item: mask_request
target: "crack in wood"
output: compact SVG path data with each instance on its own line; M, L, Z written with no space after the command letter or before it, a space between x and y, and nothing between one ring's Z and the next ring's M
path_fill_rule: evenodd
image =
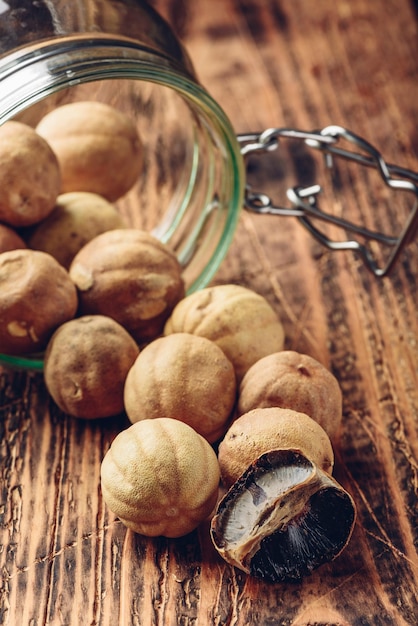
M116 525L123 524L117 519L116 519L97 530L84 534L80 539L67 543L59 549L44 555L38 557L30 564L22 566L14 565L15 572L8 572L6 568L3 568L3 574L4 580L12 580L16 575L27 573L32 568L47 562L52 562L57 558L61 556L68 551L72 550L80 545L80 543L86 542L104 535L104 533Z

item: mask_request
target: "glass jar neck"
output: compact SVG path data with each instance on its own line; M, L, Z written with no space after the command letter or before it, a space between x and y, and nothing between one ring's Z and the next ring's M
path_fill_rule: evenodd
M176 76L178 81L197 83L195 72L186 51L163 18L142 0L45 0L0 0L0 124L40 100L64 88L101 79L120 77L149 80L165 81L165 73Z
M190 74L194 74L192 64L184 48L164 19L144 0L70 0L0 0L0 58L21 47L25 47L31 44L79 34L91 34L122 35L139 43L170 59L174 59Z
M194 76L181 63L156 50L122 36L98 34L78 35L59 37L49 41L42 41L19 49L7 56L0 59L0 124L15 116L30 106L51 95L66 88L89 82L114 78L122 78L155 82L166 85L192 97L194 92L201 94L204 90L198 84Z

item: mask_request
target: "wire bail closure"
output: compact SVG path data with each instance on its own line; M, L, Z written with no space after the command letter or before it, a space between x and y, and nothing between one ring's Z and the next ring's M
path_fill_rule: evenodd
M239 134L237 137L241 147L241 152L244 158L254 154L274 151L279 147L281 138L302 140L307 146L323 153L326 169L334 168L334 157L341 158L378 171L385 185L394 190L411 192L415 195L413 206L399 235L395 237L357 225L345 219L323 211L318 206L318 197L322 190L318 183L306 187L298 186L289 188L286 193L291 206L285 207L274 205L270 197L263 193L254 193L247 184L244 201L244 208L254 213L296 217L320 243L332 250L353 250L359 254L370 271L377 277L383 277L389 274L405 247L414 237L418 229L418 174L412 171L386 162L380 152L363 138L340 126L332 125L321 130L310 132L286 128L271 128L259 133ZM324 221L340 227L349 233L363 237L370 241L376 241L391 248L389 256L384 265L379 265L371 250L367 245L349 237L341 241L332 240L313 224L312 218ZM362 153L341 148L338 144L342 138L360 149Z

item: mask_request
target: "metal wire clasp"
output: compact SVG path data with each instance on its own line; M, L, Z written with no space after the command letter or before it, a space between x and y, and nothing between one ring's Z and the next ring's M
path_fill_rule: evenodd
M390 272L405 246L412 240L418 229L418 174L398 166L386 163L380 152L364 139L342 127L333 125L317 131L310 132L286 128L272 128L259 133L239 134L238 138L244 158L252 154L277 150L282 138L301 140L308 146L323 153L326 167L330 169L334 166L334 157L343 158L363 166L376 169L386 185L395 190L412 192L414 196L413 206L401 231L398 236L387 235L355 224L341 217L322 211L318 206L318 196L322 189L318 183L304 187L300 186L289 188L286 193L291 207L285 207L274 205L270 197L263 193L254 193L247 184L244 206L247 210L261 214L267 214L296 217L311 233L314 237L331 250L352 250L358 253L375 276L384 277ZM331 239L312 223L313 218L337 225L349 233L349 237L339 242ZM387 260L380 267L369 245L350 237L357 234L367 241L377 241L390 249ZM359 148L361 152L346 150L338 145L341 140L345 140Z

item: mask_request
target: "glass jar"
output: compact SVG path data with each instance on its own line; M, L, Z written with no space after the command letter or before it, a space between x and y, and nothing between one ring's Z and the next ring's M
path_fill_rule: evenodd
M144 166L141 181L117 204L131 225L148 230L171 248L181 263L188 293L206 286L212 278L230 245L243 201L245 174L240 145L226 114L199 83L188 55L167 24L145 1L132 0L0 0L0 124L12 119L35 126L48 111L61 105L80 100L92 100L104 102L125 112L136 122L144 147ZM10 357L2 355L0 362L19 367L43 368L40 357Z

